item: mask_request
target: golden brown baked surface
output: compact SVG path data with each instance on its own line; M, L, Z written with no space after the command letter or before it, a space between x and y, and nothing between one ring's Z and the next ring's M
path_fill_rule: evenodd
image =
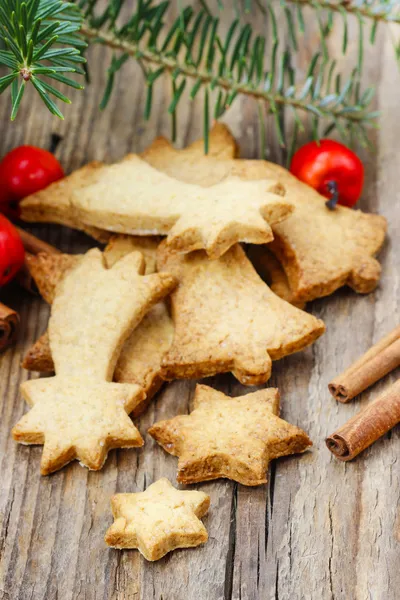
M28 255L26 258L29 270L38 288L40 294L48 304L52 304L55 294L56 285L61 281L68 271L76 266L82 258L82 255L56 254L39 253L36 255Z
M200 518L207 513L210 502L209 496L202 492L196 491L184 491L175 489L167 478L162 478L148 487L144 492L119 494L114 495L111 500L112 511L115 520L106 533L105 540L108 545L118 549L129 548L136 548L148 561L156 561L174 549L193 547L206 542L208 538L207 532Z
M68 226L83 231L100 242L106 243L111 235L107 232L93 227L87 226L78 219L73 211L71 200L72 193L77 192L96 180L104 164L98 161L94 161L84 166L62 179L51 184L46 188L34 194L23 199L19 204L21 211L21 219L30 222L38 222L55 223Z
M270 378L272 361L302 349L316 340L325 330L323 322L291 305L275 295L256 273L240 245L236 245L217 260L209 260L204 252L199 251L186 255L169 255L163 242L159 248L159 269L173 273L180 283L170 297L175 330L173 343L163 360L163 375L166 379L185 378L197 378L231 370L242 384L255 385L264 383Z
M305 432L279 418L279 393L277 389L265 389L242 396L233 398L205 385L197 385L194 400L194 410L188 415L180 415L168 420L156 423L149 430L150 435L169 453L179 457L178 466L177 481L186 484L224 477L249 486L259 485L267 482L267 472L270 461L275 458L305 451L312 444Z
M91 183L95 182L104 164L97 161L93 161L72 173L63 179L52 184L45 189L22 200L20 204L22 219L29 222L50 222L68 226L83 231L103 243L107 243L110 237L110 232L86 225L79 220L73 210L71 203L71 194ZM225 126L217 123L211 130L209 138L209 155L218 158L228 158L236 154L237 150L236 143ZM192 153L196 156L205 149L203 140L198 140L188 147L187 151ZM158 149L162 147L164 139L159 137Z
M287 276L280 262L267 245L256 245L252 244L247 246L246 253L260 277L267 283L273 292L281 298L301 309L305 308L305 302L297 301L293 298L293 294L290 288Z
M269 245L284 268L289 287L282 285L283 277L277 268L272 271L272 288L297 305L301 305L313 299L330 294L343 285L348 285L361 294L369 292L376 288L380 275L380 264L373 258L384 242L386 230L386 221L383 216L368 214L342 207L330 212L325 206L325 199L314 190L293 177L287 170L273 163L260 160L233 160L237 153L236 142L226 126L217 123L210 133L210 153L205 157L203 141L199 140L183 150L175 150L165 138L157 138L149 148L142 153L141 157L157 169L181 181L202 186L211 186L219 183L230 177L238 177L245 180L275 179L285 187L287 200L292 202L296 208L293 214L283 221L272 226L274 239ZM21 204L22 218L29 221L55 222L82 229L104 243L109 239L110 233L89 225L84 225L72 208L71 197L73 192L95 182L103 170L103 164L93 162L39 193L23 200ZM199 240L195 241L190 230L185 243L199 244Z
M32 408L13 428L14 439L26 444L44 444L41 466L42 475L58 469L75 458L90 469L101 469L110 448L141 446L144 440L127 415L144 399L145 394L137 384L110 383L120 351L127 337L149 309L170 292L176 283L175 279L167 274L140 275L144 270L144 260L140 252L132 252L119 260L108 270L101 252L95 248L87 252L74 268L69 270L57 286L49 324L49 340L56 373L52 378L26 381L21 387L22 394Z
M85 224L115 232L133 235L166 235L169 251L189 252L198 249L205 249L210 257L217 257L224 253L230 246L239 241L262 243L272 241L271 225L285 219L293 210L292 204L284 198L284 188L271 179L246 181L235 177L230 177L206 189L201 186L180 181L158 170L137 155L131 154L120 162L103 167L95 182L72 194L71 201L77 218Z
M146 394L146 399L134 409L133 416L138 416L146 407L150 399L158 390L163 382L161 375L161 362L164 355L171 345L173 336L173 325L166 306L163 301L151 308L125 342L118 360L114 374L114 381L122 383L136 383L142 387ZM65 275L68 269L77 264L82 259L82 255L55 254L55 255L40 254L30 258L29 268L43 297L51 304L54 294L55 286ZM145 258L145 274L155 273L156 263L156 254L159 238L153 237L112 236L104 251L104 256L107 266L111 267L118 260L128 253L136 250L141 252ZM28 351L22 363L23 368L33 371L47 372L54 371L54 367L47 333L44 333Z
M27 381L21 387L21 393L31 408L13 428L12 433L15 440L24 444L42 444L41 474L46 475L58 470L76 458L82 465L94 470L101 469L110 449L122 447L138 447L144 445L140 434L127 414L144 398L144 391L136 384L119 384L102 381L84 379L78 376L58 375L54 377Z
M50 372L54 372L54 363L51 354L48 332L47 329L40 337L27 351L22 361L21 366L28 371L35 371L43 373Z
M233 159L235 154L232 145L229 159L217 160L205 156L202 145L197 146L198 154L191 149L176 150L165 140L157 139L143 155L150 164L171 176L183 181L205 186L214 185L232 176L246 180L273 179L282 184L286 191L286 198L294 204L295 210L288 218L272 227L275 239L268 245L283 266L289 283L292 302L299 304L330 294L343 285L348 285L357 292L364 293L372 291L378 283L381 269L379 263L373 258L384 242L387 222L383 216L370 214L340 206L334 212L325 207L326 199L313 189L301 182L288 171L279 165L262 160ZM225 144L228 137L235 140L226 127L225 135L221 144ZM280 278L275 291L279 292Z

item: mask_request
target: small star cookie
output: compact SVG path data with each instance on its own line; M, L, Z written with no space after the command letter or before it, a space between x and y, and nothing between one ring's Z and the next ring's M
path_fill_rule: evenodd
M205 385L197 385L194 400L194 410L188 415L180 415L168 420L156 423L149 430L150 435L169 453L179 457L177 478L178 482L187 484L221 478L228 478L248 486L260 485L267 482L266 474L270 461L275 458L305 451L312 443L304 431L278 417L279 409L279 393L277 389L265 389L242 396L233 398Z
M105 537L106 543L113 548L124 549L132 548L137 549L148 561L154 561L159 559L169 552L178 548L194 547L206 542L209 536L203 524L200 520L208 511L210 500L209 496L202 492L178 490L172 486L168 479L162 478L148 487L145 492L118 494L114 495L111 500L112 510L115 521L108 530Z

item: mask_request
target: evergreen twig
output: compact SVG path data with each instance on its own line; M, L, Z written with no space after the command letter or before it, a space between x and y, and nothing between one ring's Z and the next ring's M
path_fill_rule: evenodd
M326 51L325 40L332 30L337 19L342 21L343 29L342 52L346 53L348 46L348 39L349 19L354 18L358 23L358 68L361 72L363 51L366 38L371 44L375 43L378 26L391 24L400 25L400 0L279 0L279 5L287 19L288 38L296 51L299 43L299 33L304 34L306 19L303 14L304 9L308 7L315 10L320 27L320 46ZM265 15L276 6L278 0L255 0L256 5ZM397 61L400 63L400 27L399 33L392 38Z
M24 2L17 0L2 0L0 6L0 36L6 49L0 49L0 64L8 68L9 73L0 78L0 94L11 85L12 109L11 119L15 120L27 83L31 82L50 111L61 118L64 118L51 95L66 103L70 103L69 99L51 84L42 77L46 77L78 89L83 89L80 84L66 76L65 73L84 73L78 64L86 62L80 52L87 46L79 32L82 22L82 16L78 7L73 3L60 0L28 0Z
M271 30L271 45L266 36L255 35L250 25L235 19L225 36L220 35L219 14L213 15L205 0L198 12L187 6L169 27L165 21L171 0L138 0L136 10L123 22L122 11L127 5L127 0L109 0L104 10L99 8L100 0L24 0L2 0L0 6L0 38L5 42L5 49L0 51L0 63L10 71L0 79L0 94L11 86L12 120L16 117L27 83L31 82L50 111L62 119L62 114L51 96L65 102L70 100L50 83L48 79L76 88L83 87L64 73L85 74L79 63L86 62L82 55L87 42L104 44L114 50L101 107L105 108L111 96L116 75L131 56L142 66L147 88L145 115L148 119L152 108L153 86L162 74L168 73L172 81L172 99L169 107L175 130L177 109L185 90L191 81L190 98L194 99L200 89L204 89L204 135L207 148L210 117L219 118L231 105L238 95L246 95L255 99L274 115L278 139L283 146L287 143L282 125L282 110L288 107L294 116L295 126L289 147L294 149L296 132L302 128L304 115L310 117L314 138L319 139L322 120L329 123L324 133L336 128L342 136L355 136L364 144L366 139L365 128L374 124L377 114L368 108L373 95L371 87L360 93L360 76L364 48L360 46L358 64L351 77L344 80L335 71L335 62L328 57L325 39L334 25L330 14L340 13L346 24L348 14L359 18L360 32L366 20L372 23L371 42L375 36L377 22L400 22L398 0L355 0L336 2L332 0L279 0L279 8L285 11L292 49L279 50L279 34L275 12L278 0L256 0L256 6L267 13ZM305 31L302 10L306 4L314 8L319 20L322 49L313 56L305 80L299 83L292 65L292 53L296 51L298 32ZM347 46L347 25L344 30L343 52ZM247 12L252 8L251 0L243 0ZM320 18L321 9L325 9L328 17ZM294 4L297 8L296 16L292 14Z

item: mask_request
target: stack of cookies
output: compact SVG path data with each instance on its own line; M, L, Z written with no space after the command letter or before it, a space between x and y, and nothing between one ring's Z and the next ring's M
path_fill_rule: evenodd
M111 448L143 446L143 439L130 418L140 415L164 381L185 378L195 379L230 371L245 386L266 384L271 374L272 361L300 350L315 341L325 331L324 323L301 309L307 301L330 294L345 283L361 294L373 290L379 280L380 266L374 256L383 243L386 226L384 218L341 207L332 212L325 207L324 199L281 167L262 161L236 159L236 142L226 127L217 124L212 131L210 154L204 156L202 140L183 150L175 150L165 139L157 139L141 156L131 155L114 165L91 163L20 203L23 220L58 223L79 229L106 245L103 253L95 247L84 255L42 254L30 258L30 270L44 299L52 305L48 329L28 352L22 365L29 370L56 373L53 377L31 380L22 385L21 393L31 407L13 429L14 438L24 444L43 444L41 474L51 473L75 459L90 469L101 469ZM154 424L148 432L168 452L178 457L178 483L189 484L224 477L249 486L264 484L270 459L304 451L312 444L304 431L279 418L279 390L264 389L233 399L205 385L197 385L192 413ZM115 521L105 536L108 544L120 548L138 548L148 560L156 560L174 548L198 545L208 538L200 519L208 510L209 498L201 492L176 490L167 480L159 480L141 494L118 494L111 500Z

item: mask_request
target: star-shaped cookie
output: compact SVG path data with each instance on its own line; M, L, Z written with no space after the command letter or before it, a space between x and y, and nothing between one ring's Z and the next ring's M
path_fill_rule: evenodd
M122 448L139 447L143 445L143 439L128 415L145 397L143 390L135 384L120 384L82 379L81 377L69 377L64 375L51 378L31 380L22 385L21 390L23 397L31 408L14 427L12 432L15 440L24 444L44 444L41 462L41 474L46 475L61 468L75 458L92 470L101 469L111 448Z
M246 181L233 177L225 180L205 190L202 186L185 183L172 178L154 168L138 156L131 154L119 163L103 167L96 182L72 195L71 202L78 218L85 224L115 232L133 235L167 235L167 244L170 251L188 252L204 248L210 257L218 257L238 241L265 243L273 239L271 225L287 217L293 210L293 205L285 200L283 187L270 180Z
M120 549L129 548L138 549L147 560L154 561L159 559L172 550L197 546L207 541L208 537L206 529L200 519L207 513L210 501L209 496L202 492L194 491L183 491L175 489L167 478L162 478L148 487L145 492L118 494L114 495L111 500L112 510L115 521L108 530L105 537L105 541L109 546Z
M126 338L151 307L169 293L177 282L168 274L141 275L144 270L144 260L140 252L132 252L116 262L112 268L106 268L103 255L98 249L92 249L59 281L53 301L49 326L49 340L56 373L54 378L26 381L21 387L22 395L33 408L13 427L13 436L17 441L27 444L44 444L41 466L41 473L48 474L75 458L90 469L101 469L109 448L139 446L143 444L142 438L127 415L136 406L144 400L144 390L136 384L111 383L116 362Z
M229 177L236 177L248 181L268 178L280 182L286 190L285 198L291 201L295 207L293 213L279 223L272 225L274 240L268 245L279 260L285 272L289 286L282 286L282 275L274 268L271 286L277 294L282 290L285 298L298 305L332 293L341 286L348 285L358 293L367 293L375 288L379 280L381 267L374 257L380 249L385 239L386 221L383 216L370 214L340 206L331 212L325 205L326 200L317 191L295 178L290 172L279 165L262 160L234 159L236 154L234 138L226 127L223 135L219 124L219 132L214 145L214 153L217 158L204 155L204 148L200 145L181 150L174 149L164 138L158 138L142 155L147 162L159 170L182 181L207 187L214 186ZM225 153L218 158L218 144Z
M22 220L29 222L36 222L55 223L81 230L101 242L106 244L112 234L107 231L85 225L74 212L71 202L71 197L74 192L96 181L100 170L104 167L103 163L95 161L80 168L66 177L51 184L44 189L23 199L19 206ZM230 158L236 154L236 142L224 125L216 124L210 133L209 140L209 155L218 158ZM204 151L204 140L198 140L185 149L196 157ZM165 140L168 147L171 145Z
M228 478L248 486L260 485L267 482L267 472L270 461L275 458L305 451L312 444L305 432L279 418L279 392L275 389L265 389L243 396L233 398L205 385L197 385L194 400L194 410L188 415L181 415L171 419L154 424L149 430L150 435L169 453L179 457L177 478L178 482L187 484L220 478Z

